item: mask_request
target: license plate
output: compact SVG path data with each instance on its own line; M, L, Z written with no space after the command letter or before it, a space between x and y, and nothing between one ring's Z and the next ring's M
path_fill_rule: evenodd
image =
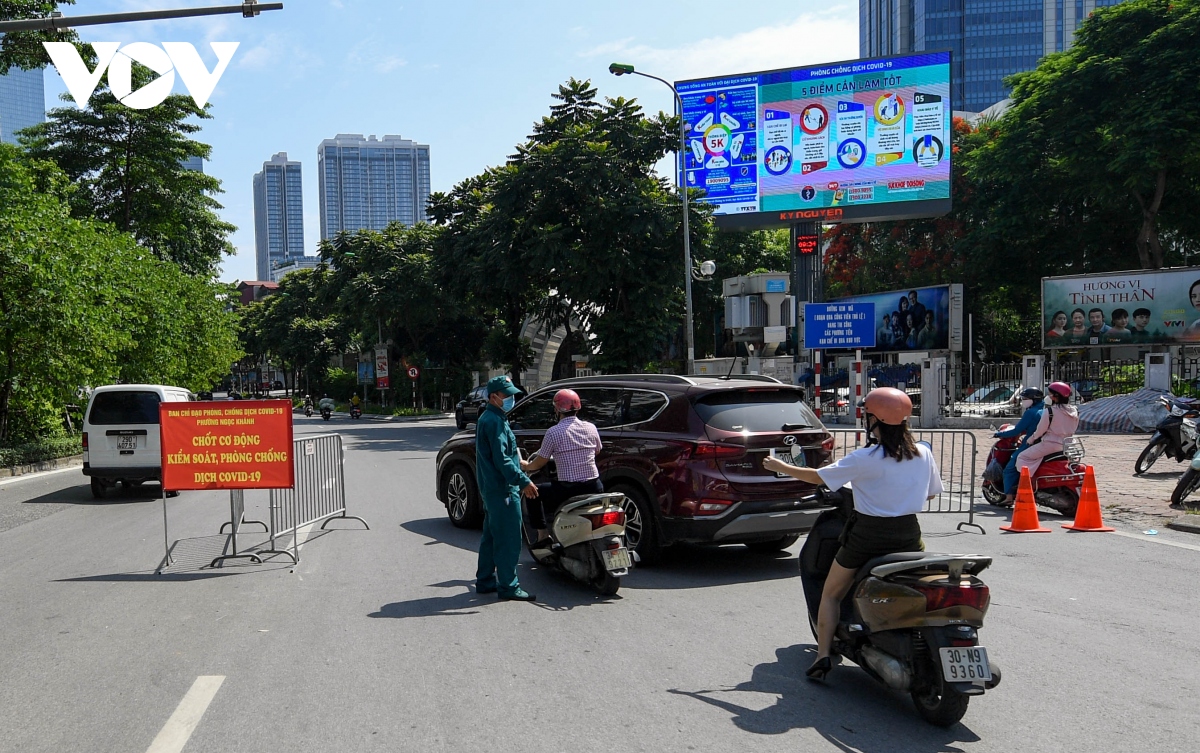
M792 448L783 452L772 452L770 455L785 463L793 466L802 468L807 467L806 460L803 450L796 446L792 446ZM775 475L780 478L791 478L787 474L780 472L776 472Z
M973 682L990 681L992 677L987 657L987 650L983 647L947 647L940 650L944 679L948 682Z
M137 435L123 435L118 437L118 443L117 448L120 450L133 450L137 448Z
M620 548L615 550L603 550L602 555L605 568L609 571L628 569L632 566L632 560L627 548Z

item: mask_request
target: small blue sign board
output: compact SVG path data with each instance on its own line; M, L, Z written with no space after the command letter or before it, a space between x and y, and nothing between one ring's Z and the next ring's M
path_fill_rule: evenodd
M836 349L864 349L876 347L875 303L806 303L804 307L804 347L815 350Z
M787 281L783 280L766 280L766 293L786 293Z

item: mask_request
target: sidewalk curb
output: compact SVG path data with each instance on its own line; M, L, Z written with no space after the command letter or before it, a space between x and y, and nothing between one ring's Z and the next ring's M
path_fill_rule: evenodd
M1176 518L1167 524L1168 528L1189 533L1200 534L1200 516L1194 515L1184 515Z
M78 466L82 466L83 456L81 454L17 466L0 468L0 478L18 477Z

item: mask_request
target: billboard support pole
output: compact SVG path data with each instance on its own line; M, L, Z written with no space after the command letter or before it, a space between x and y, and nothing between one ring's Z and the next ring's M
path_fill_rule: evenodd
M821 359L821 355L819 350L812 350L813 365L814 373L814 412L818 419L822 417L821 402L821 372L822 368Z
M863 398L863 362L862 357L863 353L862 349L856 349L854 366L855 380L854 400L855 410L855 423L856 429L863 429L863 409L860 404Z

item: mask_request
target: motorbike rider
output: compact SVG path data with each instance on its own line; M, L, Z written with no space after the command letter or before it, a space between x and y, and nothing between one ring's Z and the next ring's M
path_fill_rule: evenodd
M902 391L892 388L878 388L871 391L863 402L869 444L820 469L796 467L770 456L763 463L764 469L785 474L814 485L823 484L834 490L852 482L854 510L839 540L841 544L824 585L818 613L818 656L806 673L811 680L823 680L832 667L831 652L842 600L853 583L857 570L875 557L898 552L924 551L917 515L928 500L944 492L936 462L928 446L916 443L906 421L912 413L912 400Z
M1017 456L1017 469L1028 468L1031 477L1035 474L1044 457L1062 451L1064 440L1074 435L1079 423L1078 409L1069 403L1072 388L1064 382L1053 382L1048 386L1049 402L1029 440L1029 446Z
M1023 412L1020 420L1014 427L1008 430L996 432L992 437L1000 439L1021 436L1022 438L1016 450L1011 455L1003 471L1003 489L1005 496L999 505L1012 507L1020 476L1017 461L1018 455L1029 446L1030 439L1037 427L1045 406L1044 402L1045 394L1040 390L1030 386L1020 393Z
M310 409L314 407L313 399L310 395L306 394L304 397L304 409Z
M362 401L360 397L356 394L353 394L350 400L352 408L360 408Z
M537 500L528 506L530 522L537 530L539 540L534 547L548 546L548 528L558 508L567 500L578 495L603 493L595 458L601 449L601 442L596 425L577 417L582 405L579 395L571 389L562 389L555 394L553 402L557 423L547 431L537 452L530 460L521 462L521 469L528 474L533 474L552 459L556 462L557 478L548 483L539 484Z

